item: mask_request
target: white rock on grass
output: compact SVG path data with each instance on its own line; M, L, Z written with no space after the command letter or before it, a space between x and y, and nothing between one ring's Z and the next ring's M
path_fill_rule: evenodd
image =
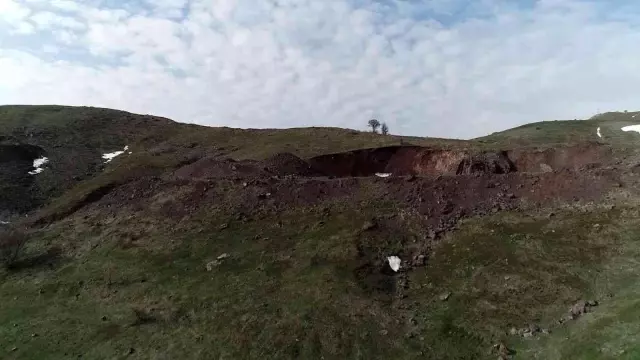
M109 163L110 162L115 158L121 155L129 150L129 146L125 146L124 149L124 150L111 153L106 153L102 155L102 157L105 161L105 163ZM131 154L131 152L128 153Z
M40 158L34 159L33 164L33 168L35 169L29 172L27 172L31 175L36 175L44 171L44 170L43 166L49 162L49 159L46 157L42 157Z
M621 130L626 132L633 131L640 133L640 125L629 125L631 126L626 126L621 128Z
M400 268L401 264L401 260L399 257L395 256L390 256L387 258L390 268L395 272L397 272Z

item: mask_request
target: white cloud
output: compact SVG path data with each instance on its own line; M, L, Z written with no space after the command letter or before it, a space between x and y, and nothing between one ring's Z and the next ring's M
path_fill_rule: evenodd
M0 103L52 103L105 106L170 117L180 121L247 127L335 126L363 128L371 116L388 122L392 132L410 135L471 137L532 121L584 117L600 111L633 109L639 96L640 31L632 14L640 13L640 6L630 3L615 10L600 3L578 0L541 0L526 8L503 0L435 0L423 2L390 1L385 5L373 0L268 0L257 2L253 0L174 0L126 2L117 9L67 0L19 2L0 0L0 28L12 29L7 44L20 43L21 47L0 44ZM28 50L19 39L35 31L28 21L41 28L49 28L53 39L30 40ZM67 60L51 61L54 48L56 57Z

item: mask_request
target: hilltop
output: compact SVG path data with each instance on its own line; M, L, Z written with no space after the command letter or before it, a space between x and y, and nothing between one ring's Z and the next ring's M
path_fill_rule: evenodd
M635 113L606 113L588 120L539 122L468 141L381 135L339 128L251 129L212 128L177 123L167 119L106 109L53 106L0 106L0 218L12 221L3 227L25 228L29 240L18 262L0 272L0 350L4 359L99 358L450 359L564 359L635 358L640 355L640 325L636 296L640 291L637 241L640 159L637 147L638 133L620 131L623 126L635 125ZM31 175L34 160L47 157L41 173ZM121 152L107 163L103 154Z

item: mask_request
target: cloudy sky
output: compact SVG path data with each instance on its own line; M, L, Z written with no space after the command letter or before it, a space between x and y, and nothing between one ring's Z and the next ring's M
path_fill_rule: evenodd
M372 116L388 123L394 134L470 138L533 121L587 117L599 111L640 109L640 3L636 0L171 0L0 0L0 104L61 104L102 106L169 117L175 120L217 126L260 127L338 126L362 129Z

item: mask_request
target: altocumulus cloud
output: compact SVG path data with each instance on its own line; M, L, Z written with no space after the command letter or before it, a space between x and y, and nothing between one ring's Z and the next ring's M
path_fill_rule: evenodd
M401 134L469 138L532 121L589 116L597 111L638 109L640 94L640 5L637 1L533 0L206 0L0 0L0 103L93 105L161 115L185 122L242 127L336 126L362 128L371 116L387 121L394 132Z

